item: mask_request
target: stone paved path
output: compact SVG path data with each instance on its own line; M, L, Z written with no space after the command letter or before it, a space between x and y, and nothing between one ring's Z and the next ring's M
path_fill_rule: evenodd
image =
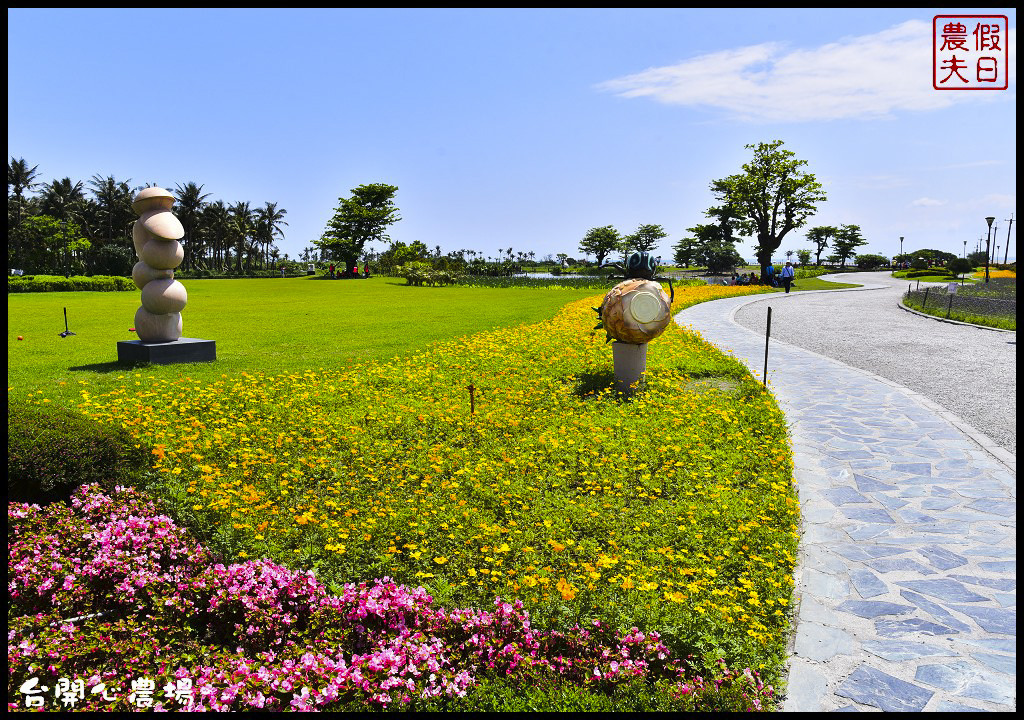
M801 551L796 576L797 613L785 710L794 712L844 710L926 711L1013 710L1016 704L1015 459L985 451L967 425L956 422L918 394L864 370L774 340L770 343L768 380L790 423L796 482L803 513ZM765 299L761 296L713 301L684 310L675 319L741 360L760 378L764 361L765 337L737 325L731 318L741 305Z

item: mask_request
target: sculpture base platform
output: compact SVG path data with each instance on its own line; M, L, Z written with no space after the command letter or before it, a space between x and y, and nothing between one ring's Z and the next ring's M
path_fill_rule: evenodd
M129 364L143 363L166 364L209 362L216 360L215 341L183 337L173 342L159 343L147 343L139 340L129 341L117 342L118 362Z
M646 369L647 349L647 344L636 345L616 341L612 345L615 381L615 387L617 391L628 397L633 395Z

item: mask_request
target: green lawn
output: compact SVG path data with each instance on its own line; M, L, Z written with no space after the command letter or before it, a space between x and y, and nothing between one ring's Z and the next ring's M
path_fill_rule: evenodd
M550 317L567 302L596 294L593 290L486 289L454 287L407 287L401 279L379 277L365 280L276 279L190 280L184 282L190 298L183 314L183 335L217 341L217 363L209 364L151 366L146 373L165 380L187 375L205 380L256 368L276 372L343 366L359 361L386 359L420 350L433 341L451 339L488 329L534 322ZM44 389L54 401L84 380L97 392L114 387L125 368L117 363L117 342L137 339L131 331L140 301L138 292L9 293L8 297L8 386L15 392ZM74 336L62 338L64 307ZM78 402L77 388L68 401Z

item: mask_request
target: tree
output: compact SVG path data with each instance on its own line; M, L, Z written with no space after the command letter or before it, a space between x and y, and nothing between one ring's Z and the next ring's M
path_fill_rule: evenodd
M855 263L857 267L866 270L873 270L879 267L885 266L889 263L889 259L884 256L876 254L857 254L855 258Z
M95 202L95 221L100 226L95 234L97 240L102 239L102 245L115 243L115 237L123 238L125 229L136 219L131 207L133 196L129 181L118 181L112 176L103 177L97 174L92 177L89 183Z
M591 228L580 243L578 248L582 253L595 255L598 266L602 265L605 258L617 251L621 250L623 243L619 233L612 225Z
M811 252L806 249L802 249L795 251L798 258L800 265L805 265L809 264Z
M624 241L625 247L623 251L627 253L631 250L643 252L651 252L656 249L660 240L668 236L662 226L653 224L643 224L638 227L636 232L630 235L625 236Z
M80 257L90 249L90 243L85 237L79 225L73 220L63 221L52 216L43 214L25 218L22 223L14 232L18 237L17 245L24 249L24 256L22 260L26 272L34 274L79 274L85 269Z
M683 267L689 267L697 264L697 259L700 253L700 241L692 237L685 237L673 246L674 253L673 258L675 265Z
M60 180L55 180L44 187L41 200L41 206L42 214L46 214L58 219L66 221L72 217L78 219L84 206L85 200L82 181L73 182L67 177Z
M963 258L955 258L947 264L947 269L955 276L962 275L972 271L973 267L972 263L967 259Z
M730 271L737 266L743 264L743 260L736 250L734 243L731 238L731 233L720 224L700 224L687 230L695 236L691 238L685 238L677 247L676 255L679 256L679 246L685 244L694 248L692 258L696 263L707 267L709 273L718 273Z
M929 266L938 266L956 259L955 254L935 249L929 249L925 248L916 250L905 255L912 261L917 258L921 258L925 260ZM985 253L982 251L980 264L984 264Z
M816 204L826 200L826 194L813 175L800 170L807 162L795 159L795 153L782 149L783 141L744 146L755 151L753 160L743 165L743 173L729 176L712 182L711 190L724 206L732 206L738 210L743 233L754 232L757 238L757 260L762 267L769 265L773 254L790 231L803 226L816 209Z
M229 208L230 221L228 227L231 239L235 247L235 256L236 272L242 274L242 256L248 253L247 264L251 266L251 249L248 242L252 229L252 212L248 201L238 201Z
M258 242L264 249L264 267L268 266L271 253L271 247L276 237L283 237L283 227L289 224L283 220L286 210L277 208L277 203L266 202L264 208L258 208L255 212L255 235Z
M8 168L9 230L12 226L10 219L10 210L15 210L15 219L13 227L17 227L21 222L24 215L23 211L25 200L23 196L24 192L32 189L38 185L36 181L38 165L29 168L23 158L15 159L12 155Z
M228 250L231 239L230 228L231 216L227 206L222 200L217 200L204 206L201 212L201 226L205 244L209 246L212 252L211 263L216 270L223 271L227 260Z
M815 266L821 266L820 258L821 254L825 248L829 247L829 242L833 240L838 232L837 228L830 226L817 226L808 230L807 234L807 238L816 244L815 259Z
M835 254L839 257L841 266L845 266L846 259L853 256L856 248L867 244L867 240L862 237L859 225L841 225L835 237L833 249L835 250Z
M985 265L988 253L984 250L968 253L967 259L972 265L972 267L977 267Z
M379 271L374 271L383 274L394 274L401 265L411 262L425 261L429 253L429 248L423 243L419 241L414 241L408 245L402 242L391 242L390 246L387 251L383 252L378 259Z
M398 187L381 183L361 185L351 190L352 196L348 198L339 198L339 205L321 237L316 243L332 260L342 260L347 268L355 265L367 242L390 240L385 232L388 226L401 220L393 200Z
M174 209L175 213L182 225L185 233L182 242L184 253L182 267L186 270L194 268L198 257L202 257L202 240L201 223L206 199L210 195L202 192L204 185L198 185L194 182L188 182L184 186L176 185L175 194L177 203Z

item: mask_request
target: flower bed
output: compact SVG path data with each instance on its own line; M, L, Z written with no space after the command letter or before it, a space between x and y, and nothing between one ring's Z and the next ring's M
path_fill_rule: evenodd
M94 710L329 710L408 705L430 708L449 698L462 698L484 678L532 684L546 678L610 694L618 687L643 683L679 710L706 707L762 709L774 694L751 670L735 673L722 666L717 677L707 680L692 674L684 661L672 658L657 633L617 632L598 621L563 632L536 632L522 603L495 599L492 611L440 609L422 588L408 588L387 580L349 585L333 596L310 573L294 572L263 559L225 566L133 490L119 488L109 496L90 485L80 490L69 507L59 502L46 508L11 502L8 507L9 585L9 710L34 707Z

